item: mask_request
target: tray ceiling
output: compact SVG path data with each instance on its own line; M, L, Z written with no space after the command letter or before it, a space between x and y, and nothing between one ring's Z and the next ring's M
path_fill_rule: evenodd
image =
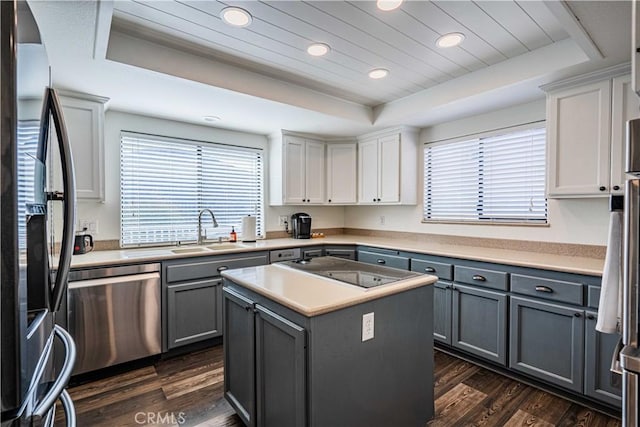
M120 31L142 33L165 42L189 47L215 59L364 105L374 106L392 101L568 38L568 34L542 1L407 1L397 10L386 12L378 10L374 1L267 1L213 2L197 1L119 1L114 3L113 19ZM219 11L228 6L239 6L251 12L253 23L245 28L232 28L221 20ZM466 37L461 46L445 49L435 47L437 37L450 32L462 32ZM314 42L327 43L332 49L325 57L312 57L306 53L307 46ZM379 66L391 71L386 79L372 80L367 75L368 71Z

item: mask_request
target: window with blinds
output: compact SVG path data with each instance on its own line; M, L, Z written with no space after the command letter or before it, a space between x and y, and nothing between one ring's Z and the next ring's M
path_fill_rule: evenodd
M424 155L424 221L457 221L508 223L520 222L539 223L547 223L547 203L545 193L545 127L537 127L532 129L514 131L495 136L448 143L441 143L425 146Z
M19 247L22 250L26 249L26 203L34 203L34 180L36 157L39 134L39 121L35 120L31 121L27 121L19 120L17 124L17 152L18 192L18 225Z
M220 227L213 228L211 216L205 212L202 217L202 226L209 239L228 236L233 226L241 237L242 217L249 215L256 217L256 234L262 237L264 222L263 169L263 150L215 143L202 142L123 132L121 136L121 189L121 247L130 246L191 241L197 240L198 213L203 209L211 209Z

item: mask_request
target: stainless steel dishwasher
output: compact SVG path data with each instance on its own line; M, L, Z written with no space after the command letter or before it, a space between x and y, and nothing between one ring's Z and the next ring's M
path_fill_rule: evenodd
M68 291L68 329L77 345L77 358L73 374L78 374L161 353L161 310L160 287L160 263L78 270L70 272Z

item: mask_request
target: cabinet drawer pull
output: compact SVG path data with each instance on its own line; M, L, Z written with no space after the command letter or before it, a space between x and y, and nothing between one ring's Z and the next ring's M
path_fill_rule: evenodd
M606 189L606 187L604 186L600 186L599 189L601 191L605 191Z
M596 319L596 316L589 314L588 316L587 314L587 319L592 320Z
M435 268L431 267L427 267L423 270L428 273L432 273L436 271Z
M620 190L620 186L616 185L614 185L613 188L613 190L617 191Z
M377 259L377 263L380 264L384 264L387 262L383 259Z
M581 313L574 313L574 316L578 318L582 317L581 316Z
M547 286L539 285L535 287L536 292L552 293L554 292L552 288L551 288Z
M229 268L226 266L221 266L217 268L217 271L220 272L227 270Z
M473 275L472 278L473 280L478 281L485 282L487 280L484 276L480 275Z

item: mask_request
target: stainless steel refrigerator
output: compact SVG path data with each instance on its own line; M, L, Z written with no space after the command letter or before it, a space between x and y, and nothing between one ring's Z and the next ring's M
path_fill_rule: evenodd
M51 426L55 419L55 402L62 402L67 426L75 426L75 414L72 401L65 389L72 372L75 359L75 345L70 335L56 323L56 316L65 293L73 248L75 213L75 188L73 164L61 107L55 90L51 89L50 72L45 50L35 21L25 1L0 1L0 244L1 254L0 277L0 397L2 426ZM54 171L59 171L61 181L60 188L53 186ZM61 208L54 208L52 204L60 204Z
M622 311L622 345L618 347L619 355L614 355L614 359L618 359L619 365L622 369L623 383L622 409L623 426L631 426L635 427L640 425L638 406L638 382L640 374L640 357L638 329L639 309L640 250L640 119L628 121L627 135L626 162L627 179L625 193L624 257Z

